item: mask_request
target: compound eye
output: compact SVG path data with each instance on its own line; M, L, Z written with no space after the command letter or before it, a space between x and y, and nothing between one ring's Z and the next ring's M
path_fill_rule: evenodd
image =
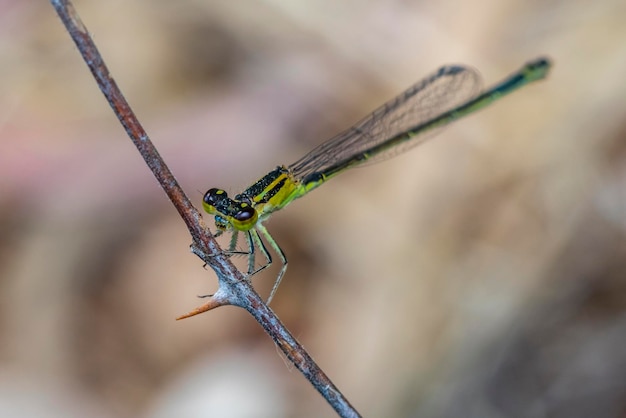
M235 214L234 218L238 221L241 222L245 222L255 217L256 213L255 209L251 207L246 207L241 210Z
M218 201L227 197L227 193L224 190L215 188L211 188L205 193L203 198L203 202L208 205L215 206L215 205Z
M227 198L227 194L224 190L213 188L207 191L203 197L203 202L202 204L204 209L210 214L215 214L217 211L216 206L225 199Z
M258 219L258 214L256 210L251 206L245 203L241 203L240 210L236 212L231 221L234 228L241 231L245 231L249 230L254 227Z

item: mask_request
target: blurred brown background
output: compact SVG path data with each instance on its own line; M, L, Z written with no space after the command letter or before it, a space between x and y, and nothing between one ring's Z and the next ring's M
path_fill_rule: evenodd
M548 55L556 65L548 78L447 129L435 140L390 161L346 173L275 215L267 225L287 254L291 264L272 307L361 413L369 417L625 417L626 413L626 5L625 1L414 1L298 0L77 2L76 7L92 33L113 74L177 178L198 205L206 188L219 186L235 194L278 164L287 164L445 63L475 65L489 86L539 55ZM333 417L335 413L283 357L248 314L231 306L177 323L174 318L201 303L195 295L214 292L217 280L190 251L187 231L116 120L48 2L4 1L0 10L0 417ZM254 279L256 289L267 296L275 269Z

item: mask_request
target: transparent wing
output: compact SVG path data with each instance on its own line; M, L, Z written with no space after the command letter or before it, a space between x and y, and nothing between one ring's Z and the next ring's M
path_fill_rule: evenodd
M302 178L312 173L323 172L327 168L335 166L358 155L369 152L374 148L380 151L368 157L367 162L380 161L391 157L407 150L419 144L439 130L435 129L423 133L417 132L403 144L387 149L378 146L398 135L409 131L473 98L480 92L481 86L480 76L474 69L458 66L444 66L435 73L419 82L397 97L386 103L352 127L342 132L314 149L289 167L296 178Z

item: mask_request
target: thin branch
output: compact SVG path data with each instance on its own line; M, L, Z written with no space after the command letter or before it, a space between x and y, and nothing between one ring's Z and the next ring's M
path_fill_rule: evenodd
M318 366L304 349L287 330L274 313L254 290L250 283L223 252L206 226L199 212L192 204L159 154L110 74L90 35L69 0L50 0L52 4L79 50L102 92L122 125L186 224L193 238L192 251L216 271L220 288L207 303L179 319L191 316L224 305L234 305L246 309L260 324L296 367L326 399L341 417L359 417L358 413Z

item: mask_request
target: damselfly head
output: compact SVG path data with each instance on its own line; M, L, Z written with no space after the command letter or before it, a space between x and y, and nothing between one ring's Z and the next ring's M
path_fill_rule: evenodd
M226 230L232 228L241 231L247 231L254 227L258 220L258 213L250 203L229 198L226 192L222 189L212 188L205 193L202 204L205 211L210 214L215 216L215 223L218 230Z

